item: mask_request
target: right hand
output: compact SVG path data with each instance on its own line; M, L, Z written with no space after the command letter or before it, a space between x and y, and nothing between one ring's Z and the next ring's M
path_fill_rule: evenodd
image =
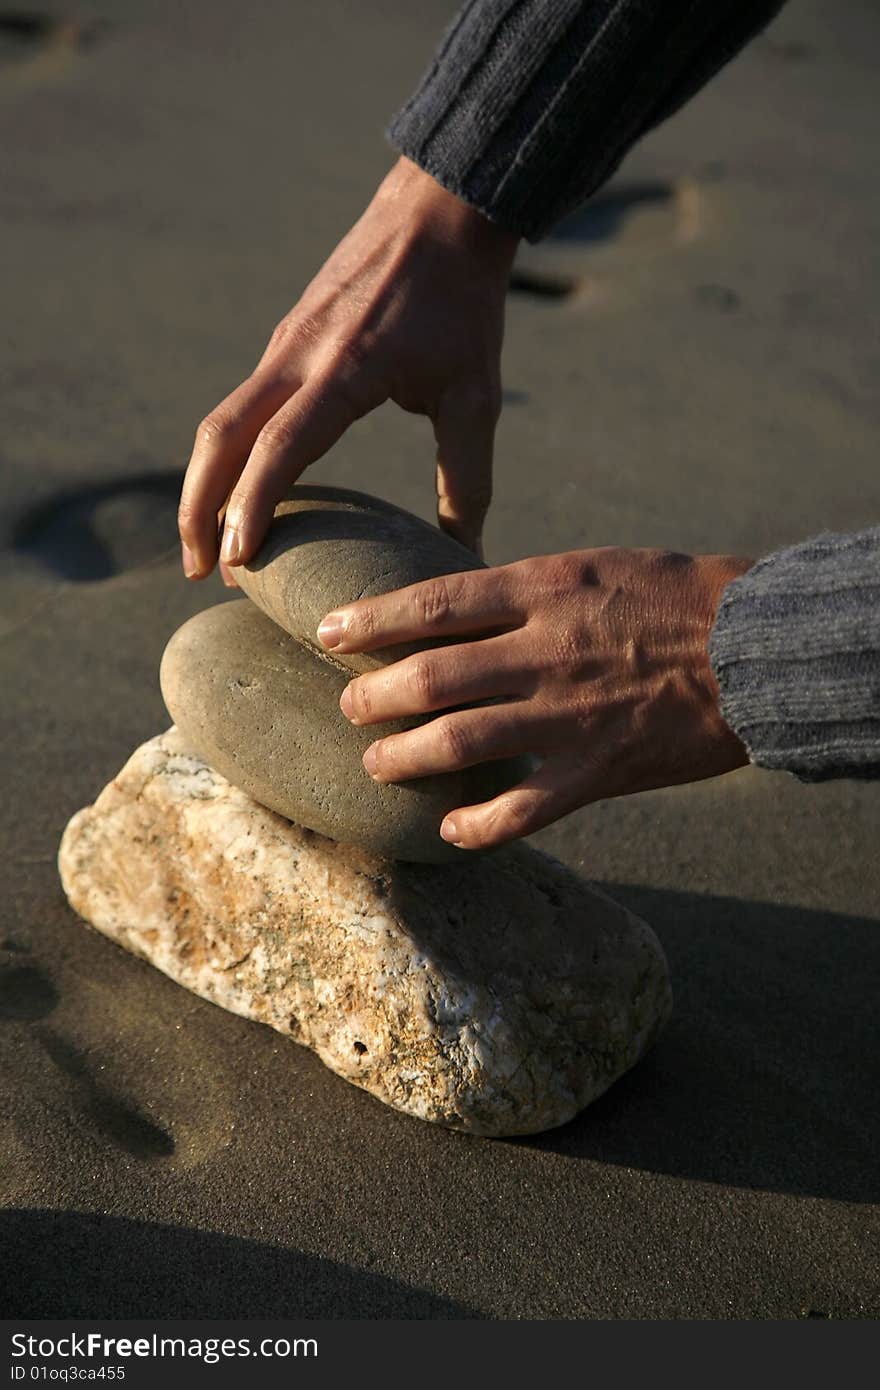
M542 761L519 785L484 803L453 809L440 827L441 837L465 849L488 848L536 831L578 807L604 799L715 776L748 763L748 751L722 715L719 689L709 654L709 638L726 585L750 569L752 561L733 556L692 556L666 551L608 547L526 559L510 565L444 576L355 602L326 616L317 631L320 642L334 653L365 652L413 641L446 643L352 678L342 693L339 706L351 723L367 727L403 717L437 715L413 729L379 738L364 752L364 765L373 779L386 784L455 771L500 757L532 754Z
M368 207L276 330L253 374L220 403L200 425L183 486L179 515L183 568L190 579L206 578L218 560L218 523L223 519L222 567L228 582L234 582L227 567L248 562L259 549L279 501L302 472L326 452L353 422L389 399L432 420L437 446L438 519L442 528L476 550L491 495L493 439L501 402L500 365L506 285L518 237L497 227L405 158L398 160Z

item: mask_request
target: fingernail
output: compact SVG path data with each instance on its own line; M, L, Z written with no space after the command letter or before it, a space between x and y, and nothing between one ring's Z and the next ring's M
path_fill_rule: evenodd
M181 547L182 564L185 576L189 579L196 577L198 573L198 565L192 551L183 543Z
M322 621L317 630L318 640L327 648L332 649L338 646L343 638L346 625L344 615L337 613L330 613Z
M363 756L362 761L364 767L371 776L375 775L378 763L378 744L372 744L366 751Z
M343 714L353 722L356 722L353 715L353 702L350 687L346 686L340 697L339 704Z
M220 557L225 563L233 565L238 563L240 554L239 538L236 529L227 522L224 531Z
M442 823L440 829L440 834L441 838L457 847L461 847L458 837L458 830L455 821L447 816Z

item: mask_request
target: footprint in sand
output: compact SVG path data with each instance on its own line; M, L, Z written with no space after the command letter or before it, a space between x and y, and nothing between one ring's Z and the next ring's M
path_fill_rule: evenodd
M677 219L677 204L686 186L659 181L646 181L608 190L571 212L554 227L549 236L551 243L572 242L589 245L617 241L627 238L643 237L650 226L653 241L658 235L674 237Z
M558 301L582 294L589 283L590 255L599 250L628 251L660 251L692 241L700 234L702 223L702 196L698 184L687 177L673 182L647 181L611 188L570 213L555 226L540 247L523 247L511 273L509 288L513 294Z
M32 561L56 577L71 582L97 582L177 554L178 546L176 517L182 474L169 471L102 483L60 495L26 513L13 528L12 547L17 554Z
M73 1081L83 1113L100 1133L124 1151L139 1159L163 1158L174 1154L176 1146L173 1136L133 1106L120 1100L110 1089L94 1076L89 1064L78 1050L47 1026L39 1023L54 1011L59 1001L58 991L46 973L35 964L16 961L0 967L0 1021L38 1023L35 1035L55 1066Z
M508 283L508 292L548 300L559 300L568 298L578 290L580 283L579 277L516 264L511 272Z
M94 43L106 29L106 23L98 20L83 20L45 12L13 9L0 9L0 64L30 73L36 70L53 67L64 62L78 50Z
M0 1019L15 1021L33 1021L41 1019L53 1011L58 1001L57 991L49 978L38 968L30 964L14 963L0 967ZM18 949L4 943L5 948L9 950Z

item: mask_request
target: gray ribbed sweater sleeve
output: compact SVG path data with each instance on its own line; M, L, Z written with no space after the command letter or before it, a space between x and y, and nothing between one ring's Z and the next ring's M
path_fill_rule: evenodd
M781 9L783 0L469 0L458 14L415 93L392 121L387 134L392 144L452 192L502 226L535 240L608 178L636 139L684 103Z
M839 777L877 778L880 774L880 525L854 534L822 536L768 556L725 590L710 640L710 656L720 688L724 718L746 746L753 762L767 768L786 770L807 781Z

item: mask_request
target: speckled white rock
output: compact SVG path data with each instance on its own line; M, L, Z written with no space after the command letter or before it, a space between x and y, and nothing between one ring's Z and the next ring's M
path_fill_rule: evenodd
M556 862L525 845L453 866L392 863L301 830L248 798L190 751L175 728L140 747L98 800L72 817L61 843L58 867L72 907L98 929L199 995L310 1046L333 1071L403 1112L459 1130L495 1136L535 1132L564 1123L604 1091L648 1050L671 1010L671 995L663 952L650 928Z

